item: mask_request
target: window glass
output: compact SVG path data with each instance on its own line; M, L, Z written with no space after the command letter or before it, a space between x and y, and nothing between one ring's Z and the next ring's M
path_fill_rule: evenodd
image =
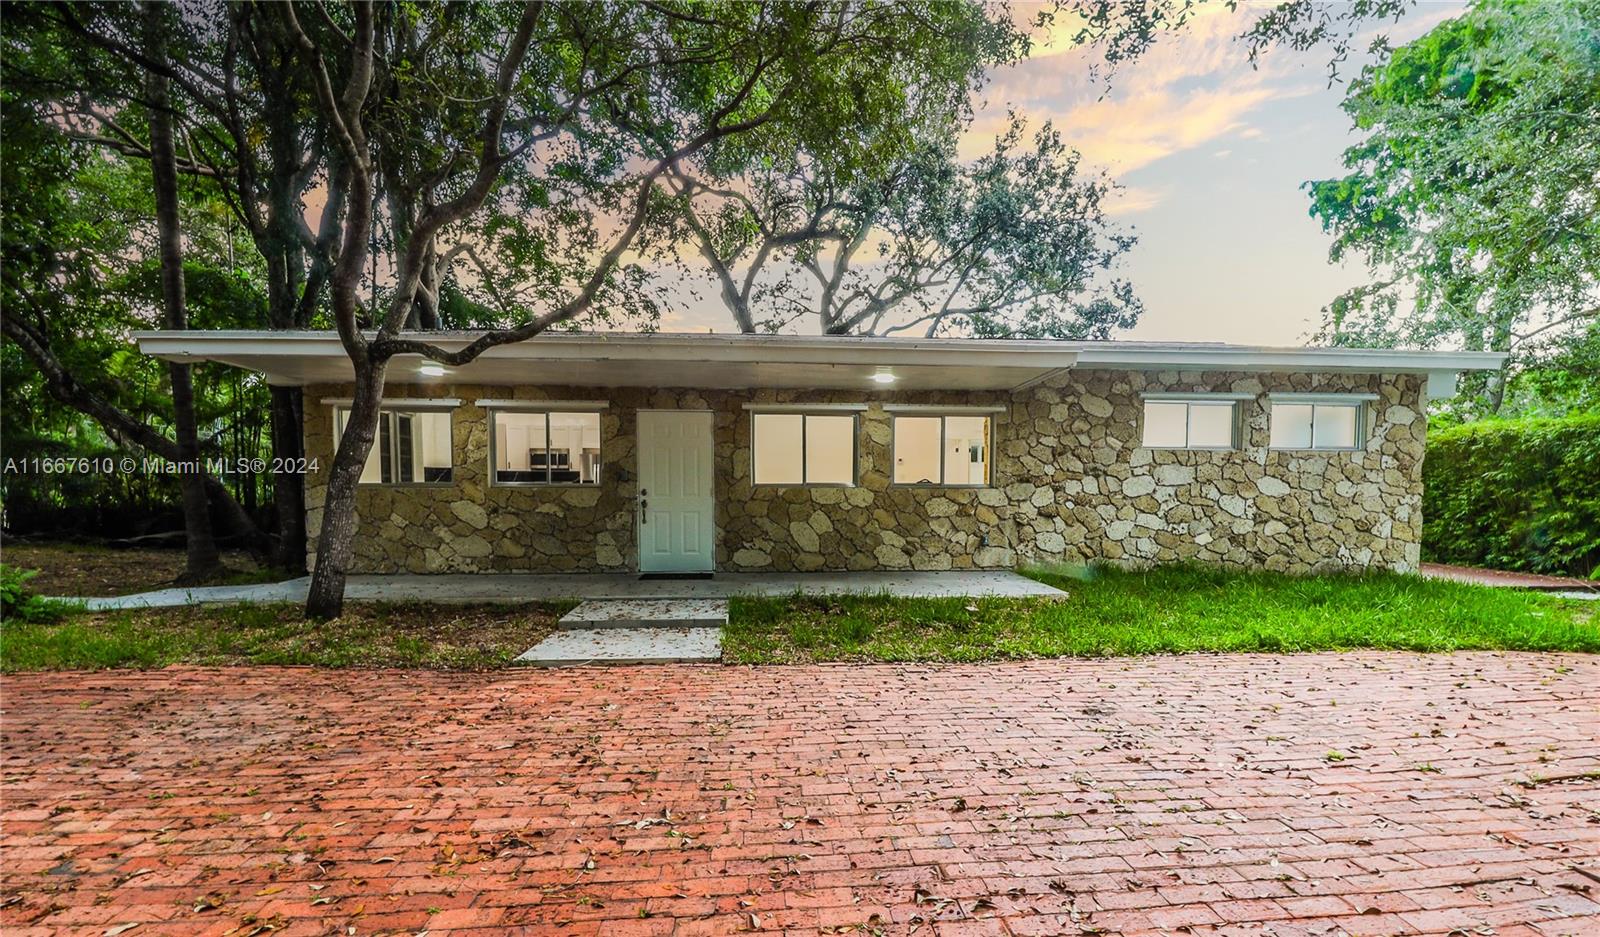
M1197 401L1152 399L1145 402L1142 444L1146 448L1191 449L1227 449L1236 447L1236 401Z
M812 484L828 484L849 485L854 483L854 440L855 416L827 415L805 415L806 446L805 451L805 482Z
M753 417L753 479L756 484L802 484L804 479L803 447L804 415L798 414L756 413Z
M1355 448L1357 441L1357 422L1358 408L1353 405L1319 405L1314 406L1312 444L1314 448Z
M1144 421L1143 446L1150 448L1184 448L1187 443L1187 425L1188 405L1181 402L1147 401L1144 407Z
M894 474L893 481L897 484L934 484L940 480L940 438L942 430L942 417L894 417L893 424Z
M1188 434L1187 447L1192 448L1233 448L1235 444L1234 428L1235 405L1231 402L1224 403L1190 402L1188 406Z
M597 484L599 480L600 458L600 414L596 412L582 413L553 412L548 415L550 438L549 463L552 483Z
M1272 405L1271 447L1278 449L1352 449L1360 447L1361 417L1361 405L1356 403L1276 403Z
M494 478L495 484L598 484L600 473L600 413L492 411Z
M397 484L448 483L452 478L451 411L414 411L382 410L380 415L376 437L359 480L363 484ZM335 445L342 437L350 415L347 407L335 410Z
M1274 403L1271 408L1271 424L1270 447L1279 449L1310 448L1312 440L1312 432L1313 406L1309 404L1296 404Z
M945 416L945 443L944 480L947 485L982 485L988 481L989 443L988 436L989 418L980 416Z
M754 413L752 423L754 464L752 473L753 483L765 485L854 485L855 416L849 415L783 413Z
M945 416L896 416L893 421L894 469L893 480L895 484L983 485L988 483L991 459L991 419L986 416L949 415Z

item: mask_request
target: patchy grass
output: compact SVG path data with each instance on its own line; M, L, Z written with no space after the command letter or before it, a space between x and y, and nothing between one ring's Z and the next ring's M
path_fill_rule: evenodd
M343 617L320 623L302 620L299 605L275 604L128 610L80 614L54 625L8 621L0 626L0 671L161 667L176 663L200 665L314 665L330 667L391 667L473 670L500 667L550 633L559 617L576 603L551 602L516 605L454 605L347 603Z
M8 566L39 571L28 587L38 595L81 597L118 596L165 588L173 585L184 566L185 556L181 549L118 548L95 544L6 541L0 548L0 559ZM227 571L204 585L234 585L276 581L284 577L272 570L260 567L248 553L228 550L222 556Z
M1065 656L1102 656L1208 652L1299 652L1364 648L1428 651L1479 649L1600 652L1600 628L1593 620L1593 604L1530 593L1384 573L1300 577L1188 567L1165 567L1139 573L1104 569L1082 572L1035 570L1028 575L1069 592L1067 599L903 599L879 596L751 598L733 599L723 644L725 661L741 663L787 663L817 661L972 661Z
M1600 624L1594 620L1595 604L1524 592L1389 574L1301 577L1172 566L1149 571L1033 571L1030 576L1067 590L1067 599L905 599L882 596L734 598L724 640L724 660L733 663L786 663L816 661L975 661L1065 656L1102 656L1206 652L1295 652L1365 648L1431 651L1479 649L1600 652ZM150 668L174 664L483 669L500 667L547 635L572 601L513 605L347 604L345 616L322 624L301 620L299 606L275 604L79 613L57 623L6 621L0 628L0 670Z

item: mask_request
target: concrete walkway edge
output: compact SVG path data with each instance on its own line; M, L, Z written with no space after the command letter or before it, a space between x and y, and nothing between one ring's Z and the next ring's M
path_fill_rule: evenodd
M422 575L352 575L347 581L346 598L353 601L460 603L507 603L567 599L724 599L732 596L789 595L883 594L904 597L1065 597L1067 593L1009 570L957 570L947 571L776 573L722 573L705 580L640 580L636 574L527 574L503 573ZM84 604L91 611L131 608L304 601L310 578L303 577L278 583L164 589L125 596L63 599Z

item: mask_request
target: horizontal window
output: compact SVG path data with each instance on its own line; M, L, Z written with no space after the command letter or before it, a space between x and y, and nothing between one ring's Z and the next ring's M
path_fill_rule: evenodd
M752 480L759 485L825 485L850 486L854 484L856 421L854 414L757 412L752 414Z
M494 484L502 485L597 484L600 476L600 414L596 412L564 412L552 411L530 412L491 410L491 458Z
M449 483L452 479L452 413L448 410L413 411L385 409L380 412L377 435L359 480L363 484L384 484L393 485ZM349 408L335 408L335 445L341 438L348 422Z
M1273 402L1271 408L1271 425L1270 446L1274 449L1307 449L1348 450L1361 448L1364 405L1359 403Z
M922 416L894 416L893 421L894 483L898 485L926 485L981 486L989 483L991 452L991 417L958 414Z
M1145 448L1178 449L1232 449L1237 447L1238 421L1236 400L1188 400L1155 398L1144 401L1142 443Z

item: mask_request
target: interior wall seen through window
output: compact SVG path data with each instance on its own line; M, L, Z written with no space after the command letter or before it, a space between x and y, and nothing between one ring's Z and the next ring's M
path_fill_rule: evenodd
M893 483L905 485L925 484L978 485L988 484L991 455L991 419L986 416L949 415L945 416L896 416L893 422L894 452Z
M495 411L493 415L495 482L501 484L597 484L600 476L600 413L538 412L511 412Z
M377 434L359 480L363 484L397 484L446 483L452 480L451 411L415 411L383 410L380 414ZM341 439L348 421L348 409L340 408L335 410L335 446Z

